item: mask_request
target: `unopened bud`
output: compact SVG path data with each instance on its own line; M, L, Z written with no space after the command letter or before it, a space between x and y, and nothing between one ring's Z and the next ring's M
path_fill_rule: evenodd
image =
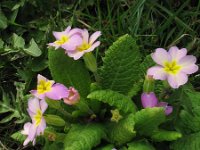
M142 93L141 97L141 101L143 108L151 107L155 107L158 103L158 100L154 92L147 93L143 92L145 93Z
M69 105L71 105L75 104L80 100L80 96L78 92L74 87L70 87L68 91L69 91L69 96L66 98L64 98L64 102Z

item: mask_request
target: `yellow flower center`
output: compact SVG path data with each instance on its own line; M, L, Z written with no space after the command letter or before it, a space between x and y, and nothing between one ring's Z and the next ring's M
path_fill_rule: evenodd
M111 110L112 116L111 121L116 122L118 122L121 118L122 120L122 115L121 117L119 110L117 109L113 110Z
M89 49L91 46L92 45L85 42L84 42L79 46L77 48L78 51L83 51Z
M38 109L36 114L35 114L33 118L35 121L35 126L38 127L36 126L40 125L42 118L42 113L40 109Z
M60 38L61 39L54 42L54 43L58 45L62 45L68 41L69 39L69 37L64 35Z
M171 61L173 62L165 62L164 65L164 71L170 74L176 74L180 71L181 67L182 66L178 65L176 61Z
M37 86L37 90L38 94L43 94L47 92L51 91L52 83L51 81L47 81L47 82L44 80L39 81L39 84Z

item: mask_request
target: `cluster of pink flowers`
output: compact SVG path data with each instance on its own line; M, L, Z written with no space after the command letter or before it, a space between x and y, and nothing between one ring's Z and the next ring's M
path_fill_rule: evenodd
M55 47L55 49L62 48L64 49L66 54L70 57L71 57L75 60L79 59L81 57L86 53L93 51L94 49L100 45L100 41L96 41L97 39L101 34L101 32L99 31L97 31L90 36L87 29L81 29L77 28L71 29L71 27L69 26L62 32L53 32L53 34L56 39L56 41L52 43L50 43L47 45Z
M180 86L185 84L188 80L188 75L192 74L198 71L198 66L195 64L197 60L195 56L191 55L185 55L187 54L187 50L186 48L178 49L178 47L174 46L167 51L165 49L161 48L157 48L155 52L151 55L152 59L157 63L157 66L154 66L148 69L147 74L148 77L157 80L167 80L170 86L175 89L180 87ZM165 109L165 114L168 115L173 112L173 108L172 106L168 106L168 102L158 102L158 100L154 92L146 92L144 91L141 96L141 101L143 108L152 107L164 107Z
M35 90L30 90L31 94L35 97L30 98L28 101L28 108L27 110L32 120L32 123L28 122L24 124L24 130L20 132L25 135L27 135L27 137L23 144L24 146L28 144L29 142L33 142L33 146L34 145L36 141L36 137L44 133L44 131L46 127L46 122L43 116L43 115L46 110L48 106L48 105L45 100L45 98L48 98L54 100L59 100L63 99L66 104L72 105L76 103L77 103L80 98L78 91L72 87L69 88L69 89L62 84L58 83L54 83L56 82L52 80L49 80L41 75L38 75L37 79L38 79L37 85L37 89Z

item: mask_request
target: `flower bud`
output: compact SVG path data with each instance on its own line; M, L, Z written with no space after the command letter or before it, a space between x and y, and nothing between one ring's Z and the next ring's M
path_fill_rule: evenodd
M150 93L148 92L153 92L154 90L154 81L153 76L147 75L145 78L145 80L143 86L143 92Z
M154 92L147 93L143 92L145 93L142 93L141 98L141 100L143 108L151 107L155 107L157 105L158 101L158 100Z
M66 98L64 98L64 102L69 105L71 105L75 104L80 100L80 96L78 92L74 87L70 87L68 91L69 92L69 96Z
M165 110L165 114L168 115L172 113L173 109L173 107L172 106L168 106L168 103L166 102L159 102L157 105L157 107L163 107Z

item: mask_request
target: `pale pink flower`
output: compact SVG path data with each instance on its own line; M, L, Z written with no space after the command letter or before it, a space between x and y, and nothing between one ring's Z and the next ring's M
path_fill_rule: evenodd
M191 55L186 55L187 53L187 49L185 48L180 49L180 50L175 46L174 46L170 48L168 52L165 49L161 48L157 48L155 52L151 55L153 60L159 65L152 67L148 69L147 73L148 75L152 75L154 79L161 80L168 80L169 85L173 88L177 88L180 86L185 84L188 80L188 75L196 72L197 70L198 72L198 66L195 64L197 60L195 56Z
M23 145L25 146L26 145L30 142L33 142L33 146L35 143L37 135L38 136L44 133L44 131L46 127L46 122L43 116L43 114L46 110L48 106L45 100L39 100L38 98L34 97L35 98L30 98L28 101L28 108L27 110L32 120L32 123L29 122L24 125L24 129L21 133L28 136L27 137L26 140L25 140Z
M94 33L89 37L89 35L88 30L84 29L82 31L82 43L76 47L77 48L73 51L69 51L66 47L66 53L67 53L69 57L73 57L74 60L76 60L83 56L84 54L92 51L97 47L100 45L100 41L96 41L97 39L101 34L101 33L102 32L98 31Z
M56 39L56 41L52 43L50 43L47 45L55 47L55 49L59 49L57 48L61 47L70 51L70 50L74 50L76 47L82 43L82 39L81 34L82 30L78 28L71 29L71 27L69 26L64 30L66 31L60 32L53 32L53 34Z
M78 92L74 87L70 87L68 91L69 92L69 96L66 98L64 98L64 102L69 105L71 105L75 104L80 100L80 96Z
M56 82L52 80L49 80L41 75L39 73L37 79L38 79L37 90L31 90L30 92L36 97L40 99L45 99L45 97L47 97L54 100L59 100L63 98L68 97L68 91L67 87L66 87L62 84L58 83L54 83Z

